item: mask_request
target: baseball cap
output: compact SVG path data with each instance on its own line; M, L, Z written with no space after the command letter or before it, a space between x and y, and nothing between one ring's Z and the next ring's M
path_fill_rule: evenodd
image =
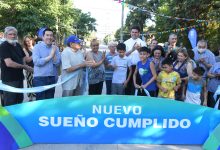
M68 37L67 42L68 43L80 43L81 41L77 36L73 35L72 35Z

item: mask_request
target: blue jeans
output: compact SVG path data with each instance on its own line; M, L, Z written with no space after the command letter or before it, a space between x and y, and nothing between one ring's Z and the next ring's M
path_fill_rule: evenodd
M111 95L111 92L112 80L105 80L106 84L106 93L107 95Z
M35 87L48 85L55 84L55 76L50 76L46 77L34 77L33 82L33 86ZM54 98L55 88L52 88L48 90L42 92L36 93L36 100L48 99L53 98Z

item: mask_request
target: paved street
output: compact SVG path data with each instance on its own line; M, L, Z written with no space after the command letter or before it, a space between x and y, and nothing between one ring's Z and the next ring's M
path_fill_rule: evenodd
M135 144L131 144L133 145L127 144L66 144L68 145L60 144L37 144L30 147L22 149L23 150L61 150L202 150L201 146L187 146L183 145L179 146L175 145L153 145Z

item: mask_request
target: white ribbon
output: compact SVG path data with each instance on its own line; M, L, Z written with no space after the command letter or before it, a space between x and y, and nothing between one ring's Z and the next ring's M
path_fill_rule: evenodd
M149 90L143 89L147 96L151 97L148 91ZM139 95L138 94L138 89L136 89L135 92L135 96Z
M213 97L214 97L214 100L217 101L214 107L216 109L218 109L220 98L217 100L217 96L220 95L220 85L219 85Z
M49 89L53 88L62 84L66 82L75 76L77 75L75 74L70 74L69 76L60 82L54 84L43 86L36 87L30 88L16 88L2 83L1 79L0 82L0 90L11 92L16 93L36 93L48 90Z
M219 85L213 97L214 97L215 101L217 101L217 95L220 95L220 85Z

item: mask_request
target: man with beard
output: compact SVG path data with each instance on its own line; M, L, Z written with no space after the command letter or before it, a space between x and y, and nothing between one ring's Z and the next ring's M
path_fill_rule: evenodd
M27 70L28 71L32 71L32 68L27 65L24 65L25 54L24 53L21 46L17 41L17 29L13 27L10 26L5 28L5 39L6 41L1 44L0 49L1 69L1 75L2 83L11 86L18 88L23 88L23 79L24 81L23 69ZM23 94L21 93L15 93L4 91L3 92L3 104L1 105L5 106L22 103L23 99Z

